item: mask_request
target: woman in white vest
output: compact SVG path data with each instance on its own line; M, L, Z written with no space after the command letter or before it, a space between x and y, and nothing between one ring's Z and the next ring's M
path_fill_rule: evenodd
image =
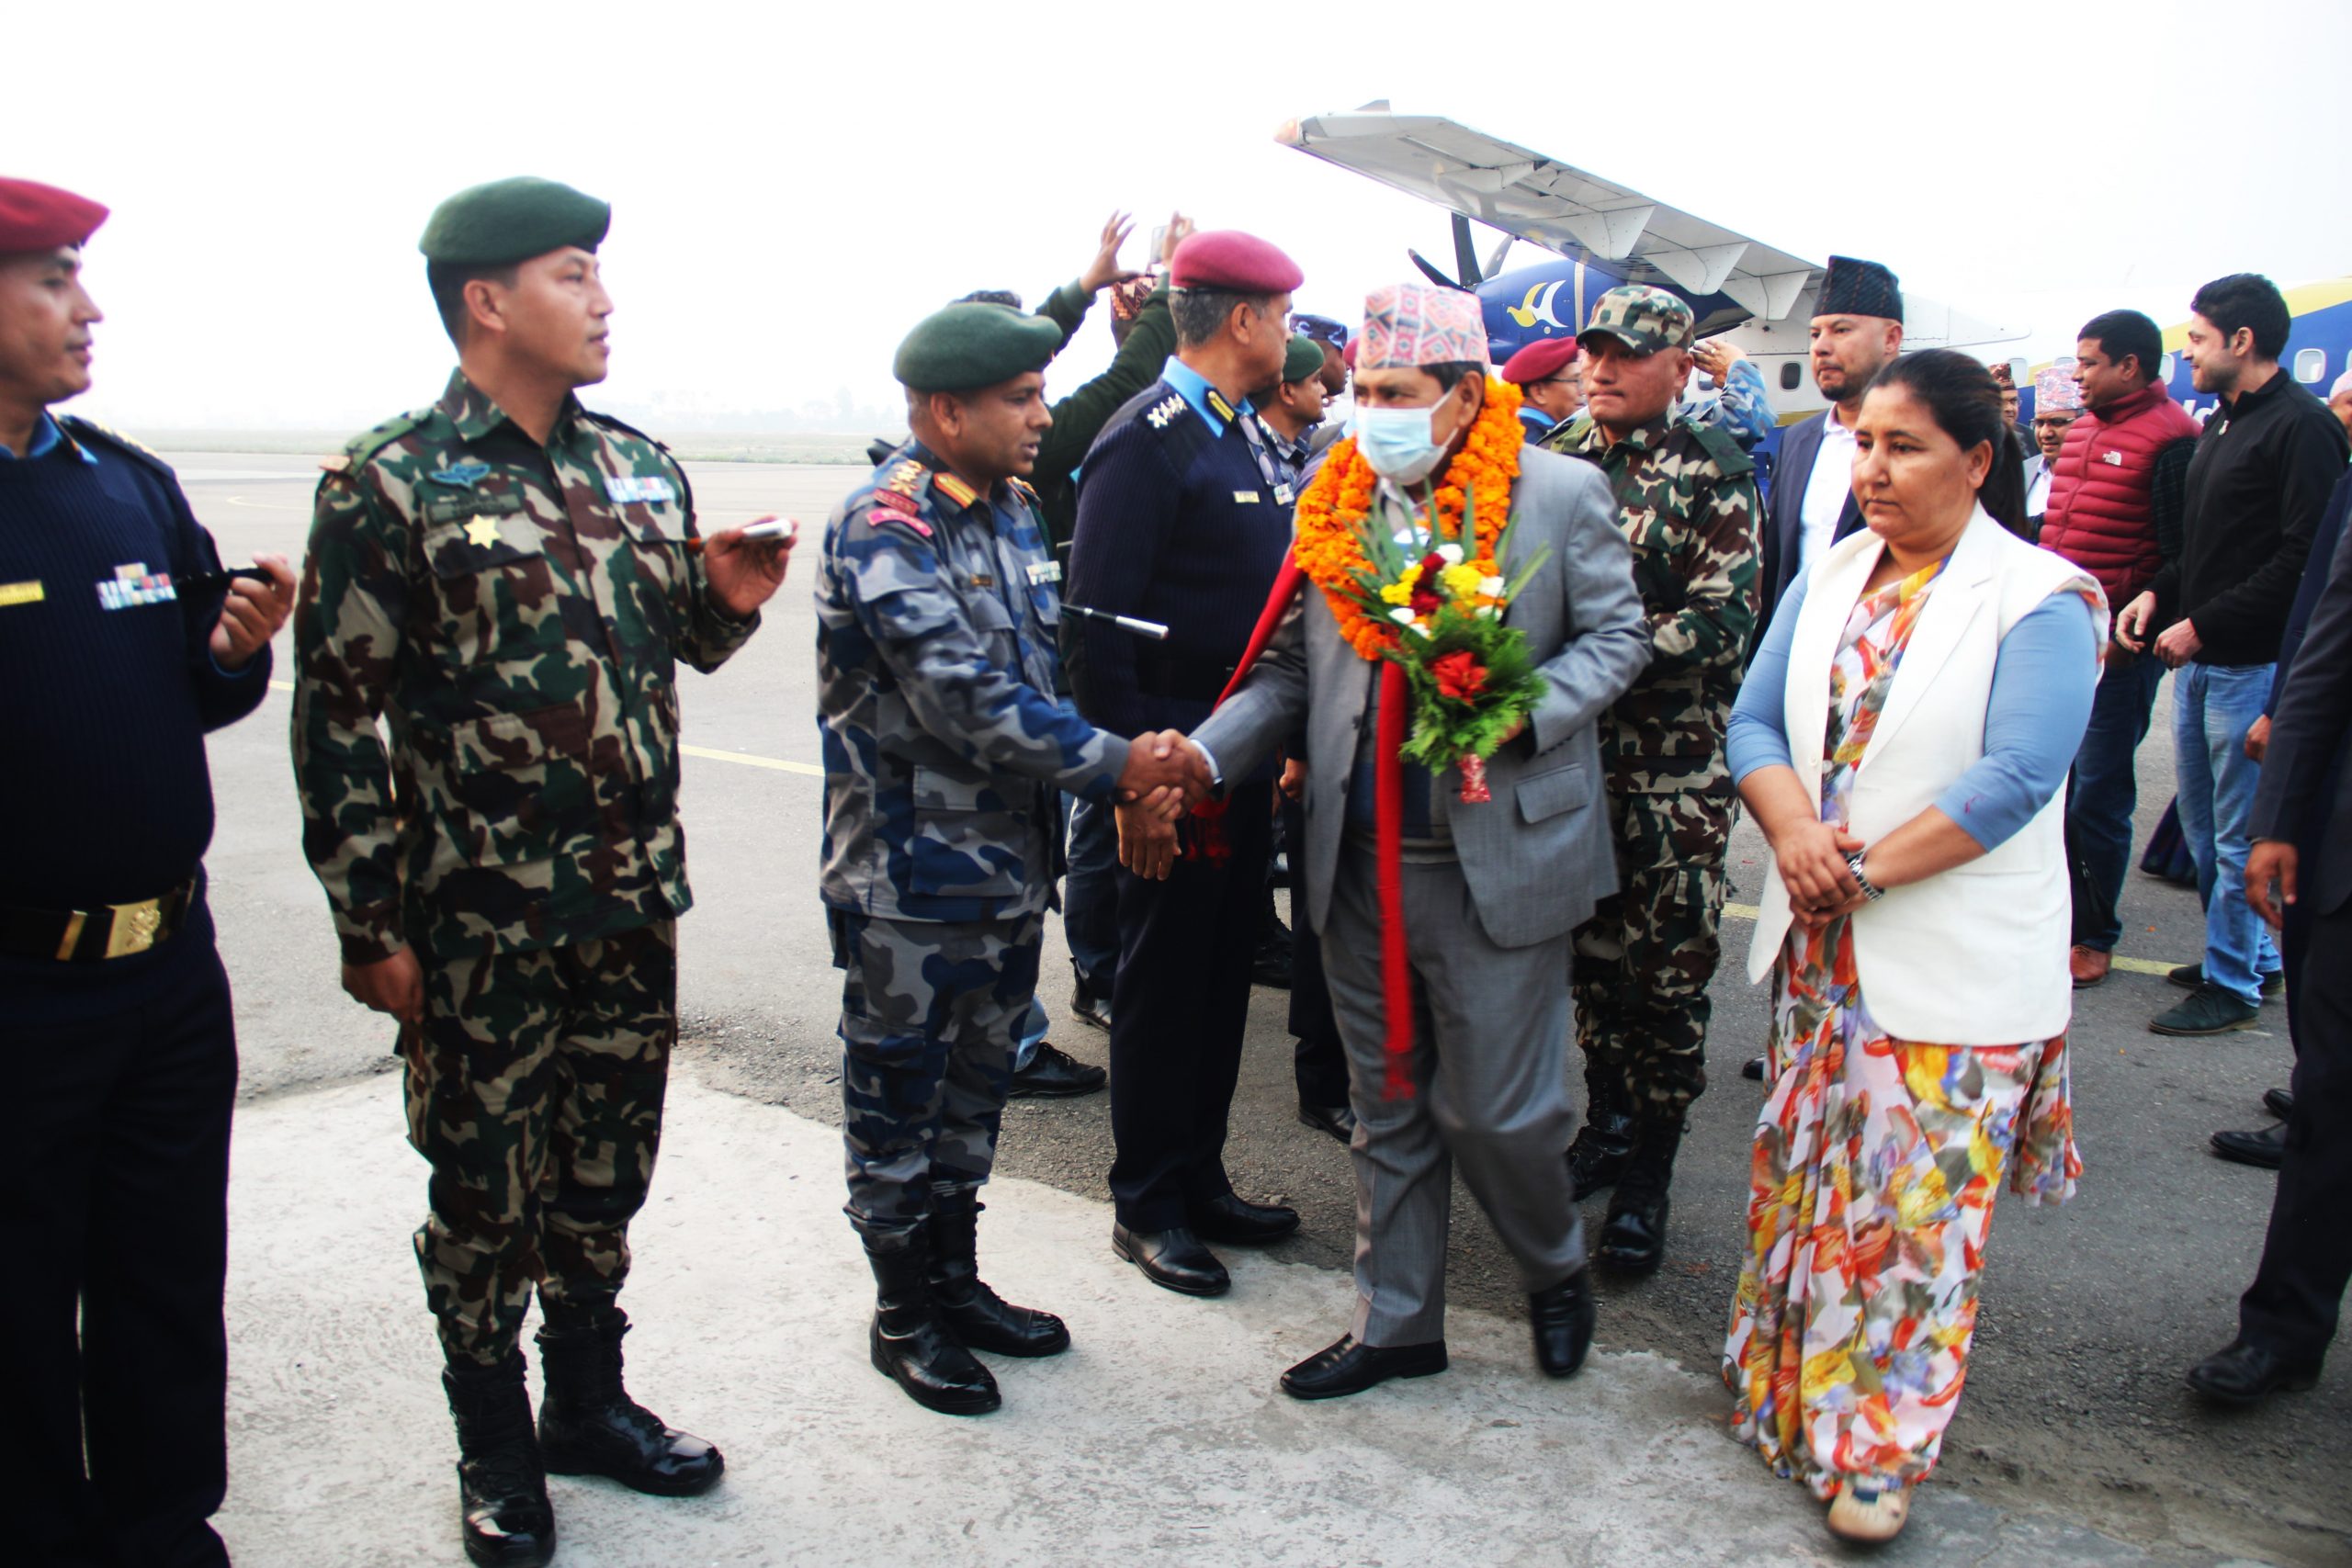
M2003 1177L2027 1201L2063 1201L2076 1178L2064 1041L2071 1012L2069 887L2063 845L2063 783L2086 723L2107 635L2107 606L2091 576L2013 535L2023 499L1994 378L1969 356L1938 349L1897 357L1873 381L1860 415L1852 485L1868 526L1826 553L1779 606L1729 724L1729 761L1744 798L1774 851L1750 960L1750 979L1772 973L1777 998L1768 1061L1773 1084L1757 1129L1749 1243L1724 1357L1738 1436L1829 1504L1829 1529L1851 1540L1890 1540L1906 1518L1911 1487L1932 1470L1965 1371L1989 1213Z

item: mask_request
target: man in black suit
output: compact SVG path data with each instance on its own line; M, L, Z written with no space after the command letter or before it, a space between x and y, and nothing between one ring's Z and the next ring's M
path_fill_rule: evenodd
M1758 623L1758 638L1784 592L1822 552L1862 525L1849 480L1855 442L1852 433L1865 389L1880 368L1902 350L1903 306L1897 276L1881 264L1832 255L1810 323L1810 365L1816 389L1834 406L1789 428L1783 435L1763 529L1759 580L1764 615Z
M2240 1334L2230 1346L2189 1370L2188 1384L2209 1399L2240 1404L2313 1386L2335 1330L2346 1280L2352 1278L2352 1229L2342 1218L2352 1199L2352 773L2344 766L2352 720L2352 549L2338 549L2274 716L2250 825L2253 842L2245 868L2248 905L2275 929L2283 929L2296 1017L2293 1092L2277 1192L2261 1263L2241 1303Z

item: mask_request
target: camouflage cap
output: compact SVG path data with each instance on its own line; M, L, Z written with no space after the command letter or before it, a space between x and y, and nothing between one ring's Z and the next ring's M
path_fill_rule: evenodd
M1695 316L1690 305L1675 293L1653 286L1623 285L1606 291L1596 303L1591 321L1577 335L1578 344L1598 333L1616 339L1635 355L1647 355L1665 348L1690 348L1695 340Z
M958 392L992 386L1045 367L1062 347L1061 329L1049 318L1023 313L997 304L961 302L945 307L919 322L900 344L894 357L893 375L904 387L920 391Z
M1288 341L1281 378L1285 384L1302 381L1321 374L1325 360L1323 345L1314 338L1302 333L1293 335Z
M496 266L517 263L571 245L594 252L607 235L611 205L556 181L532 176L517 176L471 186L446 199L434 210L418 245L429 261L440 265Z

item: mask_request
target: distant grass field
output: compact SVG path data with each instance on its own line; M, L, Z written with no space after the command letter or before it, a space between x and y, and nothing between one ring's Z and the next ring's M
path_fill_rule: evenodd
M828 433L688 433L662 437L679 457L692 461L783 464L865 465L868 435ZM338 452L353 434L352 431L284 430L186 430L143 427L136 434L142 444L161 451L242 453L322 456Z

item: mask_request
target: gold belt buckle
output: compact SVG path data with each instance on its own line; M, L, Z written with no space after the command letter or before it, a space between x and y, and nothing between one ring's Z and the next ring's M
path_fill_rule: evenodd
M115 907L105 957L110 959L145 952L153 946L163 919L160 897Z

